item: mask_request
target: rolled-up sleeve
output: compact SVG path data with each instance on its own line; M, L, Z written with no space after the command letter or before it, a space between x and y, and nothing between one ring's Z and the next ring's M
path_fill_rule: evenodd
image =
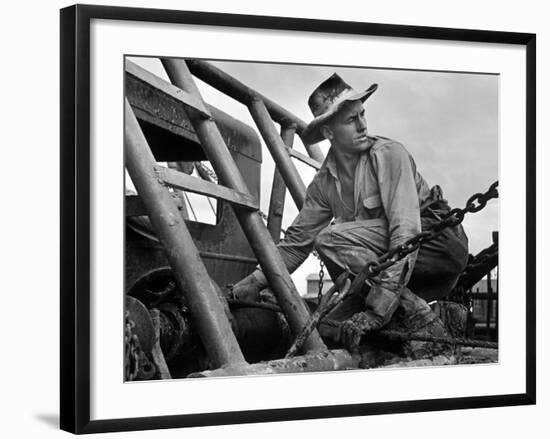
M333 216L332 210L327 202L318 186L317 180L315 178L307 189L304 204L298 215L292 224L287 230L284 238L280 242L278 246L280 252L289 272L292 273L302 264L312 250L315 238L323 228L328 225Z
M412 159L403 146L395 141L383 145L372 152L373 164L377 176L381 199L388 222L389 242L389 249L402 245L405 241L419 233L421 229L420 211L417 191L415 182ZM408 282L413 269L418 250L387 269L380 276L381 285L391 290L397 290L402 271L406 261L409 261L409 268L403 280L404 285Z

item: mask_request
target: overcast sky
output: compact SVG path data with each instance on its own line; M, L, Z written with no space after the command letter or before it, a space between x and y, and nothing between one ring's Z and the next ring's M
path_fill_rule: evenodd
M233 62L214 62L214 64L246 84L274 100L308 123L313 118L306 102L312 91L335 71L356 90L363 90L376 82L380 87L365 103L369 134L389 137L402 143L413 156L418 169L430 186L437 184L442 187L444 196L453 207L462 207L472 194L485 191L498 177L498 95L499 79L497 75L357 68ZM484 210L466 216L463 224L470 241L470 253L475 254L491 244L491 232L499 229L498 200L492 200ZM255 127L246 107L197 80L205 101ZM263 144L263 160L260 204L263 211L267 213L274 166L268 149ZM306 288L305 276L320 269L315 258L311 257L292 277L302 294ZM131 59L156 74L168 79L158 59ZM283 227L289 226L298 211L287 191ZM307 186L314 174L312 168L295 161ZM300 151L306 151L297 137L293 146ZM324 141L321 145L325 155L329 145Z

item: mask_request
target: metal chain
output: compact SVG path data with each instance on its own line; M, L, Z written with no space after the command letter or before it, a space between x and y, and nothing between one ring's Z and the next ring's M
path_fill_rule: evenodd
M420 341L434 343L442 343L447 344L482 348L493 349L498 349L498 343L481 340L469 339L464 337L452 336L437 336L419 333L416 331L406 331L386 330L384 329L376 332L376 336L401 341ZM327 319L322 322L331 327L338 328L341 326L341 322Z
M199 161L195 161L194 164L196 168L199 168L207 174L214 183L218 184L218 179L217 175L213 169L203 163Z
M129 312L126 310L125 317L125 375L127 380L132 381L137 377L139 370L139 361L141 349L137 335L132 332L135 325L134 321L129 318Z
M401 245L389 251L376 260L368 263L367 271L368 277L374 277L395 263L419 249L421 245L438 237L446 228L456 226L462 223L466 213L474 213L483 209L489 200L498 197L498 181L495 181L485 193L476 193L469 198L464 208L455 208L448 212L439 223L432 225L429 230L422 232L411 238ZM201 162L195 162L195 166L199 166L207 172L215 182L219 181L214 171ZM267 221L268 217L264 212L259 211L261 217ZM319 256L314 255L320 259ZM322 280L320 275L320 282Z
M429 229L420 233L409 239L399 246L392 249L374 261L368 262L366 269L368 278L374 277L395 263L404 258L409 254L414 252L419 249L421 245L436 238L443 233L444 229L450 227L454 227L462 223L466 213L472 213L477 212L484 208L489 200L494 198L498 198L498 181L493 183L485 193L477 193L469 198L464 208L454 208L442 217L441 221L432 225Z
M319 273L318 290L318 297L317 295L318 302L316 302L320 305L323 294L323 287L324 281L323 283L324 275L324 263L319 257L319 263L320 269Z
M139 341L139 337L133 331L136 325L134 321L129 316L129 312L127 310L125 316L125 376L128 381L141 380L148 380L153 378L156 372L155 364L150 361L145 353L142 349Z
M365 280L374 277L387 268L416 250L424 243L436 238L448 227L458 226L464 219L466 213L479 211L486 206L488 200L498 197L498 180L483 194L477 193L470 197L463 209L457 208L451 210L437 223L433 224L430 229L420 233L406 241L401 245L388 251L375 261L369 261L349 286L349 278L343 289L338 296L330 298L315 311L296 338L290 349L287 353L287 357L293 356L300 348L309 335L321 320L325 316L348 296L355 293Z

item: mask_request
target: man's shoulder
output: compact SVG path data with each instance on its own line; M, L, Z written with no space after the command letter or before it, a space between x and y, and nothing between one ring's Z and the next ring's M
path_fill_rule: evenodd
M371 155L378 155L401 156L410 156L409 152L406 149L403 144L393 139L381 136L372 136L373 144L369 151Z
M316 172L309 186L321 186L321 187L327 183L331 175L331 171L327 168L326 163L323 163L323 164L320 169Z
M328 184L331 174L330 170L327 167L326 159L322 164L318 171L316 172L311 181L307 187L308 192L314 191L318 191L322 192L326 189L326 185Z
M404 148L403 144L393 139L382 136L376 135L378 136L371 136L373 143L372 147L370 149L373 151L375 151L386 148Z
M316 173L312 181L319 181L325 179L336 172L336 166L333 154L330 148L321 166Z

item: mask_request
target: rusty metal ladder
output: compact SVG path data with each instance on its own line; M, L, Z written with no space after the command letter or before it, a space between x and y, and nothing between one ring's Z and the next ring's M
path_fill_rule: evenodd
M267 227L272 236L273 240L277 243L280 237L282 216L286 189L288 189L298 210L302 208L305 197L305 186L291 159L296 159L319 171L324 158L319 145L303 143L309 155L302 154L293 148L294 139L296 134L301 135L307 124L285 108L208 62L203 60L191 59L186 61L191 73L209 85L246 106L258 128L276 165L273 181L267 221ZM281 128L280 136L277 132L274 122L280 123Z
M285 315L293 333L298 334L309 318L309 311L297 292L283 261L258 211L257 201L249 194L248 189L215 123L207 109L184 60L161 60L172 82L176 87L168 92L183 102L191 122L205 152L221 182L225 187L199 180L183 173L157 165L129 102L125 101L125 148L127 169L149 214L150 218L165 249L177 282L182 291L186 291L192 313L205 347L214 367L234 368L246 363L224 309L223 296L208 274L198 251L170 193L168 187L200 193L230 202ZM282 142L273 125L265 124L266 109L262 102L255 100L251 109L264 136L270 136L270 142ZM305 344L305 350L316 352L327 350L316 330ZM306 188L298 183L293 185L291 194L304 198ZM297 182L300 177L291 163L293 169L283 171ZM126 69L132 69L131 63L127 62Z

